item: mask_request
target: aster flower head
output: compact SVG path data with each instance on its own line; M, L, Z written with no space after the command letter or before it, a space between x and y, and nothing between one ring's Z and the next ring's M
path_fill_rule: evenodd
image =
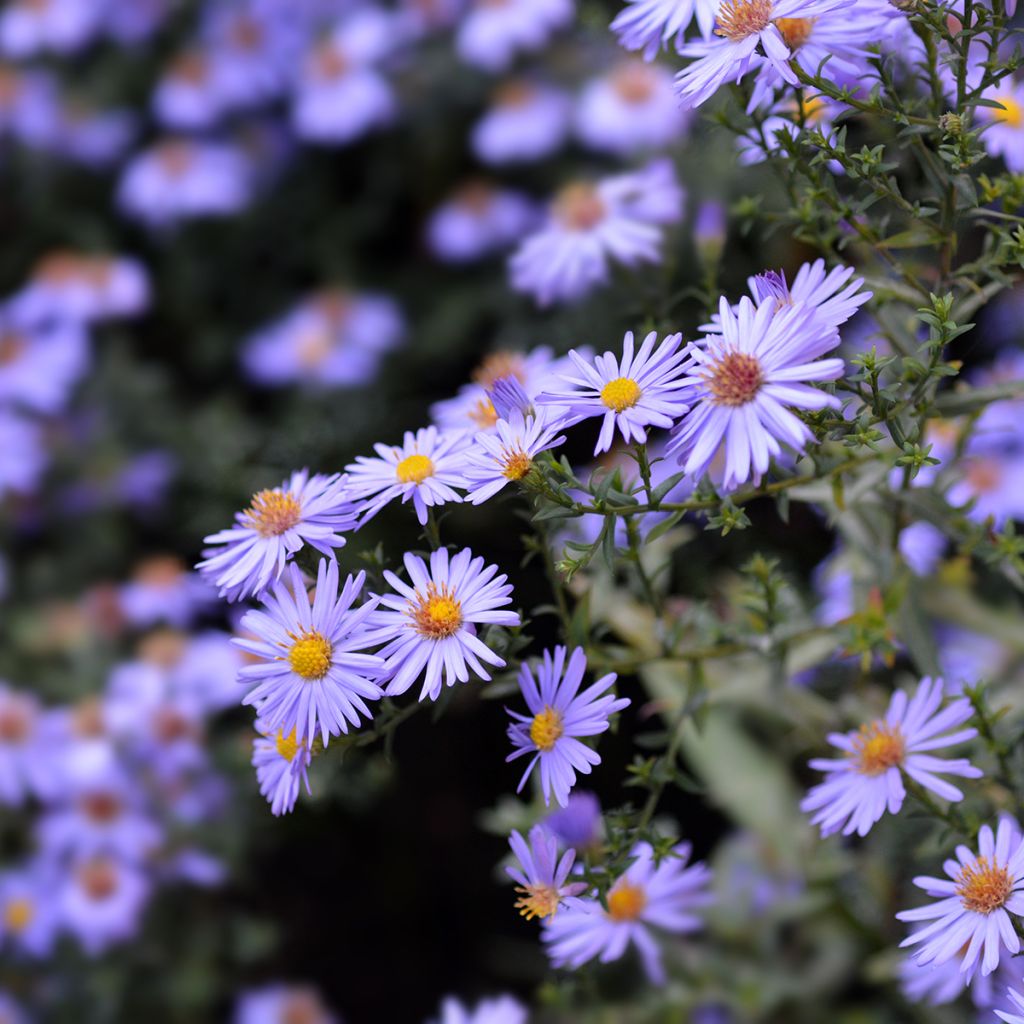
M337 1017L329 1011L318 992L313 988L303 985L274 984L263 988L244 993L238 1000L232 1019L232 1024L320 1024L339 1024Z
M964 742L978 735L975 728L959 728L973 716L969 699L959 698L940 711L944 690L942 680L923 679L911 699L903 689L893 694L886 716L849 733L829 735L829 742L845 754L841 759L811 760L811 767L827 773L827 780L812 789L800 807L814 814L812 821L821 828L824 837L841 829L843 833L864 836L886 811L898 813L905 797L904 775L948 801L962 801L964 793L938 776L945 774L978 779L984 774L965 759L943 760L932 755L930 751Z
M571 100L562 90L523 79L514 79L504 83L496 92L489 109L473 128L471 141L474 152L482 162L494 166L528 163L544 158L559 149L567 136L571 111Z
M609 728L610 717L631 704L628 698L618 699L608 692L618 677L613 673L607 674L581 693L580 688L586 667L586 657L583 648L575 648L566 663L567 648L557 645L553 651L545 651L536 678L528 664L524 664L519 675L519 684L530 714L524 715L508 710L513 721L508 728L508 736L515 750L505 760L510 761L526 755L533 755L516 790L520 792L539 760L541 785L545 800L549 805L552 795L560 806L566 806L578 772L588 775L601 761L600 756L579 738L599 735Z
M149 899L151 885L139 869L109 857L98 857L74 864L58 896L61 921L91 955L97 955L113 944L131 938L139 929L141 915Z
M815 439L809 428L790 411L794 408L812 410L840 406L837 398L803 382L835 379L843 373L843 360L816 358L839 344L837 333L824 331L812 307L803 304L780 307L766 301L757 307L745 296L734 311L724 297L720 302L718 332L687 348L689 376L683 379L697 403L677 427L668 450L680 452L679 462L690 476L700 478L724 448L723 488L732 490L751 479L758 483L768 468L770 459L782 455L782 444L801 452Z
M579 895L587 889L586 883L580 882L566 883L577 855L571 848L558 858L558 839L542 825L536 825L530 830L528 844L517 830L511 832L509 844L518 862L518 866L507 866L506 871L518 884L515 891L520 894L515 906L528 921L536 917L543 919L555 914L563 900Z
M214 591L200 575L186 570L184 563L175 556L157 555L141 561L136 567L131 580L120 587L118 596L120 608L128 621L137 626L146 626L163 621L178 628L186 628L214 599Z
M9 947L34 957L49 957L56 940L60 922L54 897L54 872L51 865L43 860L0 873L0 948ZM0 1003L0 1022L6 1020Z
M60 790L63 780L59 751L55 749L47 718L42 714L39 704L31 695L13 690L0 682L0 805L21 805L29 795L44 800L52 799Z
M559 435L560 423L550 424L546 415L524 417L522 413L514 411L508 420L497 420L495 433L478 432L466 454L465 476L468 490L468 500L476 506L497 494L509 483L521 480L529 473L537 455L564 443L566 437Z
M524 1006L511 996L503 995L480 1000L472 1010L453 997L447 997L442 1001L440 1018L431 1024L527 1024L528 1012Z
M609 450L617 427L624 441L642 443L646 441L648 426L670 428L690 409L683 396L689 382L684 364L686 350L681 348L682 334L665 337L659 344L656 332L650 332L634 354L634 334L628 331L624 337L622 357L618 360L610 351L588 363L572 350L570 357L577 371L576 375L560 374L556 383L537 398L538 405L563 410L568 422L574 423L590 417L601 416L603 420L594 454Z
M463 434L439 431L434 427L426 427L414 433L406 432L401 446L374 445L377 458L357 456L355 462L347 466L350 496L359 502L360 526L364 524L395 498L400 498L403 504L412 500L420 525L427 523L428 509L450 502L461 502L462 498L453 488L465 489L466 483L463 473L464 452L467 442Z
M4 318L0 323L0 402L45 414L58 413L65 405L73 388L88 367L89 357L88 338L82 327L74 323L51 323L31 329L19 328L15 318Z
M366 625L377 604L373 599L356 608L365 580L365 572L347 578L339 594L339 570L335 560L320 559L314 596L311 601L298 567L293 564L286 575L263 600L264 609L247 612L240 625L257 639L236 638L235 644L264 663L242 667L239 678L257 684L242 702L254 706L269 728L311 743L318 730L326 747L330 737L359 726L361 717L372 717L366 701L377 699L381 693L374 679L384 663L378 656L361 653L372 645Z
M431 252L441 261L453 264L473 262L509 247L536 223L538 215L535 202L520 192L510 189L498 188L483 180L471 180L464 183L433 212L427 225L426 240Z
M683 934L699 930L704 924L696 912L712 901L707 889L711 876L710 870L701 862L690 864L691 847L684 843L674 848L671 854L656 865L652 846L642 841L633 850L633 862L608 891L605 908L596 898L574 899L564 912L551 917L544 923L542 937L552 962L557 967L577 968L596 957L604 964L619 959L631 944L636 946L648 976L654 984L664 984L666 979L653 929L675 934Z
M684 108L694 108L706 102L725 84L741 80L751 68L766 69L770 75L760 75L749 105L750 110L760 104L778 79L794 86L800 82L788 64L797 49L795 37L787 38L783 31L790 31L795 22L810 25L814 19L828 12L851 4L853 0L723 0L716 13L714 35L704 40L683 45L678 49L682 56L696 58L676 76L676 92Z
M913 922L931 922L901 942L901 947L918 946L917 959L920 964L942 965L957 956L961 956L960 969L970 980L980 967L981 975L989 975L998 967L1003 948L1012 956L1020 950L1020 944L1011 916L1024 916L1024 840L1018 827L1009 817L999 820L995 834L987 823L979 832L977 853L963 844L956 848L956 859L948 859L943 866L948 879L920 876L913 883L938 901L897 915L898 920Z
M501 72L510 66L517 54L537 51L545 45L552 34L572 18L574 11L573 0L476 0L460 21L455 40L456 52L465 62L489 72Z
M257 721L258 735L254 738L252 763L256 771L260 792L271 806L273 815L279 816L293 810L302 784L311 796L311 791L308 778L308 769L312 756L311 749L307 742L298 742L294 730L286 734L282 729L274 730Z
M48 51L64 55L78 52L92 41L100 29L105 12L104 5L93 0L50 0L40 3L35 0L12 0L0 14L0 52L16 58L30 57Z
M526 237L508 261L512 288L532 295L541 306L577 300L608 281L612 262L628 267L659 263L664 226L682 219L684 195L669 159L657 159L640 170L592 182L582 180L566 184L552 202L546 223L536 232Z
M980 136L980 141L990 155L1003 158L1008 170L1014 173L1024 173L1024 147L1021 130L1024 125L1024 82L1017 82L1007 77L998 85L986 91L985 99L998 103L998 107L977 106L974 111L979 121L986 125Z
M327 476L303 470L295 472L277 488L264 490L254 495L249 508L236 514L234 527L206 537L203 541L211 546L197 567L208 580L220 588L220 596L232 602L258 595L279 578L289 560L306 544L333 559L333 550L347 543L341 533L356 526L356 512L348 494L346 478L338 474Z
M719 4L717 0L628 0L611 24L611 29L618 37L620 45L630 51L642 51L644 58L650 62L662 47L680 46L687 30L695 18L700 34L706 39L711 36Z
M502 668L506 661L489 649L477 635L478 626L493 625L513 627L521 624L516 612L502 610L512 602L512 587L494 565L485 565L482 557L474 558L471 549L465 549L452 556L443 548L432 553L429 563L408 552L403 560L410 582L405 583L389 570L383 574L394 593L380 597L380 608L373 618L372 642L385 644L378 654L386 659L380 678L387 681L385 693L391 696L405 692L423 675L423 684L419 699L437 700L442 686L468 682L470 671L485 681L491 677L482 663Z

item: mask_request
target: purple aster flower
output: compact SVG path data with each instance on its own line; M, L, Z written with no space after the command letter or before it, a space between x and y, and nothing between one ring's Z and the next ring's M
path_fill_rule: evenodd
M0 407L0 501L10 492L28 494L35 490L48 463L48 456L43 443L42 431L36 422L10 410Z
M498 420L494 434L480 432L475 435L471 448L467 451L464 475L467 482L468 500L476 506L497 494L510 482L521 480L531 469L536 455L565 443L565 437L559 434L561 423L550 424L544 415L527 417L515 411L509 420Z
M84 323L92 323L112 318L133 316L145 311L150 302L150 287L147 272L141 263L131 258L57 250L46 256L34 269L29 283L13 297L8 307L12 319L18 324L34 326L61 320Z
M380 597L381 609L374 615L372 641L386 644L378 653L387 660L380 678L388 681L385 691L389 696L404 693L423 675L423 684L419 699L438 699L442 686L468 682L470 670L481 679L491 679L482 662L501 668L506 663L477 637L477 628L485 625L520 626L520 617L516 612L499 610L512 603L512 587L494 565L485 566L483 557L473 558L471 549L464 549L451 557L444 548L431 553L429 565L411 552L403 556L410 584L405 583L387 569L383 576L396 593Z
M470 1009L453 997L448 997L443 1000L441 1006L441 1015L436 1024L527 1024L528 1012L524 1006L511 996L504 995L481 999L474 1008Z
M603 964L622 957L630 944L636 945L651 983L661 985L666 979L660 952L651 928L674 934L683 934L699 930L704 924L695 911L710 904L712 896L706 891L712 874L700 861L688 866L692 848L686 843L676 846L671 854L656 865L651 845L641 842L633 850L634 861L609 890L605 907L595 898L574 899L563 912L548 919L543 926L542 937L554 966L577 968L597 956Z
M706 39L710 38L720 0L631 0L627 0L626 6L613 20L611 28L625 49L633 51L642 50L644 58L649 61L655 56L660 48L674 45L677 50L684 38L687 29L695 17L701 35Z
M532 295L540 305L577 300L608 281L611 261L630 268L661 261L662 225L678 222L682 217L684 196L670 161L661 158L638 171L607 178L596 183L580 181L566 185L554 199L546 224L524 240L508 261L512 288Z
M977 118L985 127L980 136L981 143L990 155L1003 158L1008 170L1014 173L1024 173L1024 145L1021 140L1021 128L1024 124L1024 83L1018 83L1007 77L998 85L986 91L984 98L999 104L999 107L979 106L975 108Z
M54 895L54 872L41 860L21 868L0 872L0 947L7 946L36 958L49 956L56 941L59 923ZM0 1022L5 1020L0 1006Z
M60 139L61 105L60 91L56 78L48 72L23 69L0 64L0 137L10 137L28 146L49 149L58 144Z
M304 1024L338 1024L338 1019L327 1009L320 996L313 988L307 986L275 984L243 994L238 1000L232 1019L232 1024L284 1024L288 1022L300 1022Z
M48 50L63 55L77 52L90 43L98 33L106 6L97 0L47 0L41 3L36 0L11 0L0 14L0 52L15 58L31 57Z
M581 142L595 150L625 157L645 150L658 149L679 141L688 125L689 117L679 106L673 90L671 72L662 67L631 59L586 84L580 94L576 116L576 130Z
M537 397L537 404L562 410L568 423L577 423L586 418L601 416L603 420L594 454L609 450L617 427L624 441L642 443L646 442L648 426L671 428L690 408L680 395L691 383L683 364L687 351L681 348L682 334L667 336L659 345L656 332L650 332L634 355L634 337L632 331L625 333L622 358L617 361L612 351L596 358L591 365L572 350L569 355L579 375L560 374L556 384Z
M125 775L115 771L99 777L88 777L84 780L72 779L63 794L61 801L39 818L36 829L39 847L47 856L80 860L107 854L126 862L141 863L153 855L163 841L163 832L146 809L143 794Z
M563 145L568 132L572 104L567 94L559 89L521 79L505 82L494 95L491 107L472 129L471 142L474 153L485 165L500 166L533 162L551 155Z
M405 332L404 320L396 304L387 296L369 293L355 293L333 287L309 297L275 323L252 336L246 343L242 356L243 365L251 379L268 386L302 383L317 388L351 387L374 380L383 353L397 346Z
M553 794L557 803L565 807L578 772L590 774L593 767L601 763L601 757L579 738L598 735L609 729L610 717L631 704L628 698L617 699L607 692L618 678L610 672L580 694L579 690L586 667L586 657L583 648L574 649L566 666L567 648L557 645L553 652L545 651L536 679L528 664L522 665L518 681L530 714L524 715L507 710L514 721L508 726L508 736L515 749L506 759L507 763L525 755L533 755L517 787L519 793L539 760L541 784L545 802L549 804Z
M97 955L113 944L131 939L139 930L141 915L148 901L151 889L149 882L137 868L107 857L99 857L73 866L58 896L62 924L78 939L89 955Z
M397 105L391 84L374 66L392 46L384 15L371 9L365 9L348 17L327 37L317 42L307 57L294 93L292 121L295 132L300 138L321 144L340 145L351 142L375 128L390 123L396 115Z
M558 839L542 825L536 825L529 831L529 843L514 829L508 839L519 866L506 866L506 872L518 885L515 891L520 894L515 906L527 920L553 916L565 899L577 896L587 889L586 882L566 883L577 853L571 848L558 858Z
M467 487L462 471L467 440L463 435L453 432L440 432L434 426L406 433L401 446L373 445L378 457L356 456L356 462L348 465L348 495L359 503L360 527L392 500L400 497L403 504L411 499L421 526L428 521L428 509L450 502L461 502L462 498L452 489Z
M839 399L803 382L835 379L843 373L843 360L836 358L820 360L819 356L838 345L838 334L824 331L812 306L802 305L777 306L766 301L757 307L745 296L734 311L725 298L721 298L719 332L687 347L691 361L685 383L694 385L690 394L699 401L677 427L667 450L680 452L679 461L689 475L699 479L724 449L723 487L729 491L752 479L757 483L768 469L770 458L782 455L782 443L801 452L815 439L809 428L792 413L791 408L814 410L839 407Z
M36 700L30 695L16 692L0 682L0 805L21 805L29 795L46 801L59 792L64 780L58 751L54 747L48 726L49 720L44 717Z
M333 549L344 546L346 540L339 534L356 526L356 513L343 475L311 475L304 469L295 473L278 488L261 491L255 494L248 509L235 515L236 526L206 537L203 542L214 546L204 551L205 558L196 566L220 591L221 596L234 601L257 595L281 576L287 562L306 544L333 559Z
M0 402L47 414L58 412L66 403L72 389L86 370L89 359L88 339L82 327L72 323L55 323L32 330L23 330L6 317L0 324Z
M599 801L596 795L589 791L578 790L570 794L567 805L551 813L542 822L557 838L564 846L574 848L577 853L598 848L603 840L603 820Z
M260 792L271 806L273 815L278 816L293 811L302 784L311 796L311 791L308 778L308 769L312 755L309 745L298 741L294 730L287 734L257 721L257 729L261 734L254 739L252 761L256 771Z
M811 20L838 8L851 5L854 0L724 0L717 12L714 36L678 47L682 56L696 58L676 76L676 92L683 106L688 109L701 105L725 84L739 81L752 67L761 69L766 63L776 75L760 75L748 109L759 105L778 78L791 85L799 85L798 79L789 66L795 50L783 35L782 28L797 19Z
M999 822L995 836L989 824L982 826L978 838L978 854L962 844L956 848L956 860L948 859L943 866L949 880L923 876L914 879L914 884L939 901L897 914L899 920L912 922L927 921L931 922L904 940L901 947L919 945L918 963L941 965L961 955L960 971L970 980L980 966L982 975L989 975L998 967L1003 946L1013 956L1021 947L1011 917L1024 915L1024 845L1019 828L1011 819L1003 817Z
M894 694L885 717L846 734L831 734L828 741L844 753L844 758L811 760L810 767L827 773L827 780L812 789L801 805L802 811L815 813L812 819L826 837L842 828L844 834L866 835L885 812L898 813L906 796L902 774L949 801L963 800L963 792L937 776L947 774L976 779L984 774L965 759L945 760L931 756L930 751L958 744L977 736L975 728L958 729L973 716L970 701L962 697L939 711L944 693L942 681L924 678L912 699L901 689Z
M534 202L521 193L507 189L497 189L482 181L471 181L463 185L431 215L426 232L426 240L431 251L438 259L450 263L472 262L509 246L518 240L537 221L537 211Z
M124 169L118 188L118 203L127 214L152 227L165 228L184 218L227 216L237 213L249 204L253 194L254 168L240 147L227 143L172 139L159 143L135 157Z
M147 626L161 621L180 628L187 628L199 614L210 607L215 597L215 592L201 576L187 570L183 562L175 556L153 556L139 563L131 581L121 586L119 594L119 603L127 620L135 626Z
M361 716L373 717L365 701L379 699L380 689L372 679L384 663L380 657L361 653L374 642L368 639L367 622L376 606L375 599L353 608L361 594L366 573L348 577L339 595L339 571L335 560L320 559L314 598L311 602L298 567L292 564L285 578L262 598L265 610L252 610L242 618L242 627L258 639L237 638L234 643L265 663L243 667L238 678L258 683L242 703L255 706L268 728L312 742L318 727L325 747L331 735L348 732L349 724L358 728Z
M509 67L517 54L537 51L546 45L551 35L571 20L574 12L573 0L474 0L469 12L462 17L456 33L455 44L459 57L466 62L489 72L501 72Z

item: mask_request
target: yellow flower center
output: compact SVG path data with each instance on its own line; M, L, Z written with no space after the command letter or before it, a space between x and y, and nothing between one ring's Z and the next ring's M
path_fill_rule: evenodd
M480 398L470 410L468 414L471 421L480 429L487 429L494 426L498 419L497 412L492 402L489 398Z
M605 205L593 184L578 181L563 188L556 198L554 205L554 215L563 226L574 231L584 231L593 228L604 219L606 212Z
M636 920L645 908L647 900L646 895L642 887L624 883L616 886L608 895L608 915L614 921L619 922Z
M994 101L998 103L1005 109L989 108L993 118L996 122L1006 124L1013 128L1020 128L1024 123L1024 109L1011 94L997 96Z
M435 468L431 459L421 454L414 454L400 461L396 468L397 479L402 483L413 483L418 484L434 474Z
M806 123L811 124L821 119L826 109L826 104L823 96L816 96L812 97L803 97L797 100L796 105L796 115L801 118Z
M605 406L617 412L621 412L636 405L643 392L634 380L624 377L620 377L612 380L605 385L600 394L601 399Z
M718 10L715 34L736 42L764 30L771 21L772 0L726 0Z
M987 857L981 856L973 864L965 866L961 871L956 891L965 909L976 913L989 914L1003 906L1013 892L1013 884L1007 869L989 861Z
M417 592L415 605L411 606L410 611L416 630L422 635L434 640L439 640L454 635L463 623L461 602L456 599L453 592L444 584L439 589L431 582L424 597Z
M527 887L516 887L515 891L524 895L517 899L515 906L527 920L531 920L535 917L543 918L555 915L559 904L559 894L553 886L532 885Z
M297 752L298 744L296 737L296 730L294 729L287 735L283 734L283 730L279 731L275 743L276 749L279 755L289 762L293 760Z
M245 515L253 529L263 537L279 536L295 526L301 518L301 505L293 494L279 489L269 489L258 492L253 498L250 506Z
M540 751L550 751L564 732L563 718L560 712L549 706L545 706L544 710L535 716L529 730L530 739Z
M323 679L330 667L333 650L330 641L317 631L310 631L298 636L292 634L294 642L289 651L288 660L293 671L302 678L309 680Z
M523 478L530 470L532 466L532 458L520 449L512 451L504 450L504 467L501 474L511 480L517 481Z
M4 924L7 929L16 934L21 932L30 925L35 916L35 907L32 901L25 897L21 897L10 900L4 909Z
M854 739L854 757L857 763L857 771L864 775L875 776L882 774L890 768L901 765L905 755L905 742L898 728L888 726L882 722L875 722L870 725L862 726L859 733Z
M732 351L724 354L717 362L710 365L710 373L704 377L714 402L719 405L735 407L747 404L755 397L763 381L763 376L760 363L754 356L736 351Z
M780 18L773 21L790 50L794 51L800 48L809 38L816 20L812 18Z

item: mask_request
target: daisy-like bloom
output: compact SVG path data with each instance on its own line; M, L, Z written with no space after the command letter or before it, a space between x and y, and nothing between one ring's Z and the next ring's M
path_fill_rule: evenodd
M504 995L480 1000L472 1010L453 997L447 997L442 1001L441 1015L435 1024L527 1024L529 1010L511 996Z
M0 873L0 946L12 947L33 957L44 957L49 955L55 943L59 924L53 893L53 869L45 862L41 861L25 867ZM0 1011L0 1022L6 1020Z
M236 514L236 526L206 537L204 542L213 546L204 552L205 558L196 566L206 578L220 588L220 595L231 602L258 595L280 576L289 560L306 544L329 557L333 557L333 550L347 543L340 532L355 528L356 515L344 476L311 474L304 469L294 473L277 488L264 490L254 495L249 508Z
M316 388L349 387L366 383L375 377L383 354L398 345L406 331L402 315L394 300L384 295L352 292L342 288L329 288L310 296L279 320L249 338L242 353L242 361L248 375L260 384L273 387L301 383Z
M554 32L570 21L574 12L573 0L474 0L470 10L462 17L456 34L455 45L459 57L468 63L490 72L501 72L508 68L517 54L536 51L543 47Z
M938 776L944 774L977 779L984 774L965 759L945 760L932 756L930 751L964 742L977 736L976 728L960 728L973 714L969 699L960 698L939 711L944 693L942 681L924 678L912 699L901 689L894 694L885 717L846 734L831 734L828 741L845 755L838 759L817 759L810 762L812 768L828 773L827 780L812 789L801 805L802 810L813 813L812 823L820 825L823 837L842 829L844 834L866 835L887 810L897 814L905 798L903 774L948 801L963 800L962 792Z
M467 452L464 472L468 490L467 499L476 506L497 494L509 483L521 480L529 473L537 454L565 443L565 435L559 435L560 423L550 425L544 415L525 417L519 412L514 412L509 420L498 420L494 434L481 432L475 435L472 446Z
M543 919L554 915L564 900L581 894L588 887L585 882L566 883L577 853L571 848L558 858L558 839L542 825L536 825L529 831L529 843L514 829L508 839L519 866L506 866L506 872L518 884L515 890L519 895L515 905L522 916L529 920L538 917Z
M706 102L725 84L739 81L750 70L767 64L776 77L793 86L800 81L788 65L797 50L781 31L796 20L808 22L835 9L851 5L853 0L723 0L717 12L714 37L680 46L679 51L683 56L695 58L676 78L676 92L684 108L694 108ZM774 83L772 78L760 75L751 100L750 109L760 104Z
M125 213L152 227L166 228L185 218L227 216L237 213L249 204L254 190L254 168L242 149L232 144L181 139L164 140L135 156L124 170L118 188L118 203Z
M58 130L56 152L67 160L98 170L105 170L122 160L137 135L137 120L133 113L122 109L102 110L82 103L71 97L62 101L59 112L60 124Z
M542 938L555 967L578 967L597 956L603 964L619 959L631 943L636 946L648 976L654 984L664 984L666 979L659 949L651 928L674 934L692 933L703 926L702 920L695 912L712 902L707 889L711 876L709 868L701 862L688 865L692 849L686 842L675 847L672 854L656 865L651 845L641 841L633 850L634 861L612 886L607 895L607 909L596 899L574 899L563 912L548 919L543 926Z
M642 51L645 59L650 61L662 46L667 48L674 44L677 50L682 42L687 29L695 17L701 35L706 39L710 38L720 0L631 0L627 0L626 6L613 20L611 26L625 50Z
M1013 956L1021 946L1011 917L1024 915L1024 844L1019 829L1011 818L1000 819L995 835L989 825L982 826L978 838L978 854L962 844L956 848L956 860L950 859L942 865L949 879L922 876L914 879L913 883L939 902L896 914L898 920L914 922L927 921L932 922L902 941L901 947L919 945L918 963L941 965L960 955L960 969L970 980L980 966L981 975L989 975L998 967L1003 947Z
M586 666L586 656L582 648L574 649L566 665L567 648L557 645L553 652L545 651L535 677L528 664L522 666L519 676L519 685L530 713L526 715L507 710L513 721L508 728L508 736L515 750L505 760L509 762L525 755L533 755L516 790L520 792L539 760L541 785L546 803L550 804L552 795L559 805L566 806L578 772L589 774L601 761L600 756L579 738L598 735L608 729L610 716L629 706L631 700L606 693L616 682L616 673L609 673L581 693L579 692Z
M34 325L63 320L92 323L112 318L134 316L146 310L150 299L149 276L142 264L133 259L125 257L68 251L55 251L43 258L33 270L29 282L12 300L8 308L13 319L20 324Z
M577 300L608 281L612 261L630 267L659 262L664 225L678 222L682 217L684 196L670 161L660 158L638 171L591 182L579 181L566 185L553 200L545 226L522 242L508 263L512 288L532 295L540 305Z
M450 263L472 262L509 246L519 239L537 221L537 210L532 200L517 191L496 188L483 181L472 181L464 184L432 214L427 226L426 241L431 251L438 259Z
M232 1019L232 1024L338 1024L338 1020L326 1007L317 991L309 986L277 984L246 993L239 998Z
M105 5L95 0L11 0L0 14L0 51L11 57L22 58L33 56L44 51L52 51L59 54L75 53L91 42L99 30L105 15Z
M594 455L609 450L617 427L624 441L642 443L646 441L648 427L671 428L690 408L682 396L691 383L683 364L688 352L681 347L682 334L667 336L659 345L656 332L650 332L634 354L634 334L628 331L624 337L622 358L617 360L611 351L597 357L591 364L572 350L569 355L579 375L560 374L557 383L539 396L536 403L563 411L568 422L577 423L586 418L601 416L603 420Z
M423 673L423 684L419 699L437 700L442 686L468 682L470 670L483 681L491 678L481 662L500 668L506 663L476 636L478 626L491 625L514 627L521 624L516 612L499 610L512 603L512 588L506 577L467 548L450 558L446 548L433 552L429 563L408 552L403 559L411 584L406 584L390 571L383 572L386 580L396 593L380 597L381 609L374 615L372 641L386 643L378 653L386 660L380 679L388 681L385 691L388 695L404 694Z
M406 432L401 446L373 445L378 457L357 456L356 461L346 467L349 481L348 495L359 503L360 527L392 500L400 497L403 504L412 499L419 524L427 523L428 509L450 502L461 502L462 498L452 488L464 489L467 485L462 472L467 441L463 435L452 432L440 432L433 426L413 432Z
M73 866L58 897L62 923L79 941L90 955L97 955L113 944L130 938L138 931L141 915L150 895L150 884L138 869L108 857L97 857Z
M718 332L688 346L687 354L692 357L685 382L694 386L688 394L697 402L675 431L667 451L680 453L679 460L688 475L700 479L724 449L721 486L730 491L752 479L757 483L768 469L770 458L781 456L783 443L800 453L815 439L809 429L790 409L814 410L839 407L839 399L803 382L836 379L845 369L841 358L817 359L838 344L838 334L823 331L813 308L804 304L780 307L766 301L757 307L745 296L734 311L724 297L720 302Z
M680 109L672 87L672 73L665 68L638 60L629 60L585 85L580 95L576 115L576 131L581 141L590 148L620 156L627 156L641 151L660 148L680 140L688 124L688 115Z
M13 320L0 320L0 403L16 405L26 409L51 415L64 407L74 386L86 370L89 360L88 338L80 325L73 323L52 323L29 330L20 329Z
M347 578L339 595L339 570L335 560L320 559L314 598L311 602L298 567L292 564L287 575L263 600L265 610L252 610L243 617L241 627L258 639L237 638L234 643L265 663L241 668L239 679L258 682L242 703L255 706L270 730L279 730L301 742L314 740L318 727L325 747L330 736L348 732L349 724L358 728L361 716L372 717L366 701L380 698L380 689L372 679L384 664L381 658L361 652L373 643L368 638L367 621L377 605L374 599L354 608L365 581L365 572Z
M286 734L280 729L276 731L257 721L257 729L260 734L254 739L252 761L256 773L261 795L270 803L273 815L279 816L293 810L302 784L311 795L308 777L308 769L312 755L308 744L299 742L294 731Z
M37 702L32 696L15 691L0 682L0 805L19 805L30 795L47 801L59 792L63 782L59 750L55 749L47 727L48 721L43 715Z
M571 108L570 99L563 90L521 79L505 82L495 93L491 107L473 128L471 139L473 151L482 162L494 166L499 166L532 162L550 155L563 145L568 131Z
M299 138L326 145L343 145L361 137L374 128L388 124L396 115L397 105L392 86L375 66L393 45L385 14L369 8L353 14L340 23L330 35L316 42L306 59L294 95L291 122Z
M986 126L979 139L990 155L1003 158L1008 170L1014 173L1024 173L1024 130L1024 85L1008 77L984 94L986 99L998 103L999 107L975 107L975 116Z
M153 93L152 104L157 118L165 128L182 131L201 131L211 128L221 119L227 108L228 77L229 69L218 53L209 50L191 49L178 55L165 70Z
M134 625L147 626L161 621L180 628L188 627L198 614L210 605L214 597L214 591L198 574L188 571L182 561L174 556L162 555L146 559L138 564L131 581L120 587L119 602L126 619Z
M59 143L61 95L57 79L47 72L0 64L0 136L13 139L28 146L50 149Z

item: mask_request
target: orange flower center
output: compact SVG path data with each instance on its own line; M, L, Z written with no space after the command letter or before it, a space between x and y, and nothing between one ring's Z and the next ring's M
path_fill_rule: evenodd
M480 429L487 429L494 426L498 419L497 412L491 400L485 397L478 400L470 410L468 414L471 421Z
M505 450L504 455L505 460L502 475L510 480L517 481L523 478L532 468L532 458L520 449L509 452Z
M868 726L862 726L860 732L854 739L854 756L857 762L857 770L864 775L875 776L882 774L890 768L899 766L903 761L905 754L905 742L898 728L888 726L881 722L875 722Z
M525 369L522 354L512 351L498 351L487 356L472 374L472 380L484 388L490 388L498 380L505 377L514 377L521 384L525 383Z
M559 894L553 886L532 885L525 887L516 887L515 892L523 894L517 900L515 905L521 915L530 920L536 917L544 918L555 915L559 905Z
M98 901L109 898L117 889L117 875L116 870L110 862L105 860L93 860L80 867L77 874L80 885L91 899Z
M586 182L577 182L564 187L556 198L554 204L554 216L566 228L573 231L586 231L592 229L605 218L606 208L594 185Z
M608 915L615 922L635 921L639 917L646 905L647 901L646 894L642 887L620 882L608 895Z
M410 613L416 630L421 635L433 640L439 640L454 635L462 625L463 619L460 601L456 599L453 591L444 584L439 589L435 584L429 583L425 597L416 592L415 604L410 604Z
M31 900L25 897L19 897L11 900L5 905L3 917L5 927L10 931L17 934L25 930L31 923L35 916L35 905Z
M268 489L258 492L253 498L251 504L245 515L253 529L263 537L279 536L291 529L300 521L302 510L298 499L289 492L278 489Z
M657 80L651 68L643 62L629 62L621 65L612 72L610 80L613 89L627 105L641 105L650 99L655 89Z
M709 366L709 374L704 377L714 402L719 405L735 407L747 404L755 397L764 380L760 363L754 356L736 351L726 352L717 362Z
M810 18L780 18L773 21L790 50L794 51L800 48L808 39L813 29L816 19Z
M956 891L965 909L976 913L989 914L1003 906L1011 895L1013 888L1013 884L1007 869L989 861L987 857L981 856L973 864L965 866L961 871Z
M717 17L717 26L714 31L718 35L734 41L739 41L764 30L771 21L772 0L726 0L719 9Z
M536 715L531 724L529 732L531 740L540 751L546 752L551 751L564 732L563 714L550 706L545 706L544 710Z

